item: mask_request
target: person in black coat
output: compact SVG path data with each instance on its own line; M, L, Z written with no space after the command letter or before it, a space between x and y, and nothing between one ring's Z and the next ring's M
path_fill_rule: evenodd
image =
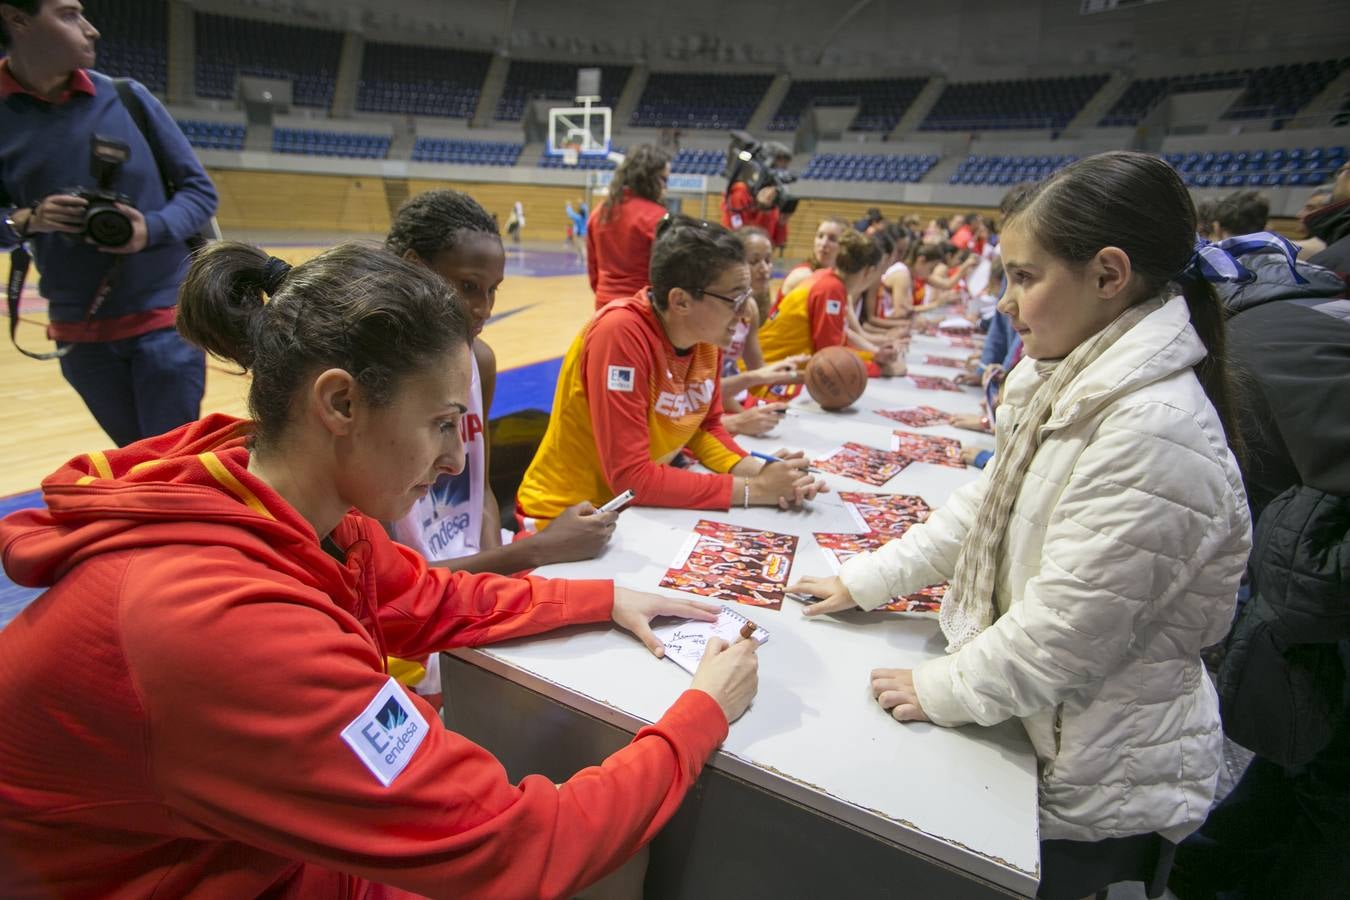
M1248 449L1241 463L1257 530L1249 570L1251 593L1230 634L1218 680L1222 716L1228 737L1257 754L1237 786L1211 813L1203 827L1179 846L1169 886L1181 900L1218 897L1269 900L1343 897L1350 880L1350 602L1350 417L1345 415L1350 387L1350 305L1340 278L1326 269L1299 263L1297 279L1286 255L1266 250L1239 258L1257 278L1222 295L1229 310L1228 357L1246 377L1239 426Z

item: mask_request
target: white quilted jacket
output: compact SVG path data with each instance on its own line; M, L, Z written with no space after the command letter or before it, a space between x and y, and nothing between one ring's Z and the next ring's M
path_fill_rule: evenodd
M1175 297L1135 326L1066 388L1052 412L1014 506L994 589L1001 617L957 653L925 663L913 672L920 702L932 721L946 726L1021 718L1040 760L1041 838L1091 841L1155 831L1177 841L1204 822L1215 788L1223 741L1215 694L1198 650L1223 638L1230 624L1236 588L1250 548L1250 522L1240 476L1218 419L1191 368L1205 353L1182 298ZM960 489L925 523L871 555L855 557L842 567L841 576L859 605L870 610L889 599L950 578L987 486L992 463L979 480ZM1011 372L998 414L998 444L1007 439L1042 376L1028 358Z

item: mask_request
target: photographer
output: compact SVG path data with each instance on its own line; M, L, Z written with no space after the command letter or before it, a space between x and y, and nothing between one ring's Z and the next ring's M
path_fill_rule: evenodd
M62 372L110 438L120 446L197 419L205 381L205 354L185 342L175 329L177 290L186 272L189 252L186 241L201 231L217 208L214 188L173 119L142 85L127 81L125 99L114 80L92 71L99 32L84 18L78 0L6 0L0 3L0 41L9 51L0 72L0 251L28 244L41 274L40 293L49 303L48 336L57 342ZM144 118L139 125L131 106ZM11 265L25 258L15 253Z
M792 159L791 149L781 143L769 141L761 144L744 132L732 132L732 146L727 175L729 187L723 199L722 222L725 227L735 230L747 226L759 227L769 234L775 248L783 248L787 241L788 221L797 204L786 196L785 184L795 179L786 171Z

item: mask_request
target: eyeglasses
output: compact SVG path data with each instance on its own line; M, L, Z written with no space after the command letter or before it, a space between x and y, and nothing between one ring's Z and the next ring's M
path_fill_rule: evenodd
M744 293L735 297L730 297L705 289L696 289L691 292L697 296L709 295L732 305L732 314L740 314L747 308L754 296L753 289L749 289Z

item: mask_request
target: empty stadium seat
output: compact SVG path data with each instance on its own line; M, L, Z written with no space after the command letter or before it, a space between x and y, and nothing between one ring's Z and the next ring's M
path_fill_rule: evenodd
M379 135L307 129L283 128L274 128L272 151L280 153L344 157L350 158L381 159L386 158L391 140L388 135Z
M1105 83L1108 77L1104 74L1059 78L948 84L921 126L921 130L962 131L1009 129L1062 129Z
M292 84L292 101L296 106L326 108L331 105L343 36L335 31L228 17L197 11L195 15L196 47L196 93L203 97L228 99L234 97L238 75L290 80Z
M356 108L361 111L469 119L474 115L491 57L486 53L397 44L367 43L365 47L358 87Z
M178 120L177 124L193 147L205 149L242 150L245 137L245 126L240 123L228 123L192 120Z
M510 142L500 142L439 138L418 137L411 157L412 161L476 165L515 166L524 144Z
M744 128L772 80L768 75L739 75L652 73L630 121L632 126L702 129Z
M891 131L926 83L924 78L897 79L801 80L793 82L768 127L772 131L790 131L796 129L804 112L813 105L859 105L859 110L849 130L887 133Z
M801 177L808 179L899 183L918 183L938 161L938 155L902 154L822 153L812 157Z
M541 97L562 101L568 106L573 105L576 94L577 65L568 63L517 60L512 62L493 118L500 121L520 121L531 98ZM601 84L600 105L614 107L631 71L628 66L601 66Z
M140 82L153 92L163 94L167 89L167 3L163 0L101 0L87 13L101 34L97 47L97 70L113 77L130 77Z

